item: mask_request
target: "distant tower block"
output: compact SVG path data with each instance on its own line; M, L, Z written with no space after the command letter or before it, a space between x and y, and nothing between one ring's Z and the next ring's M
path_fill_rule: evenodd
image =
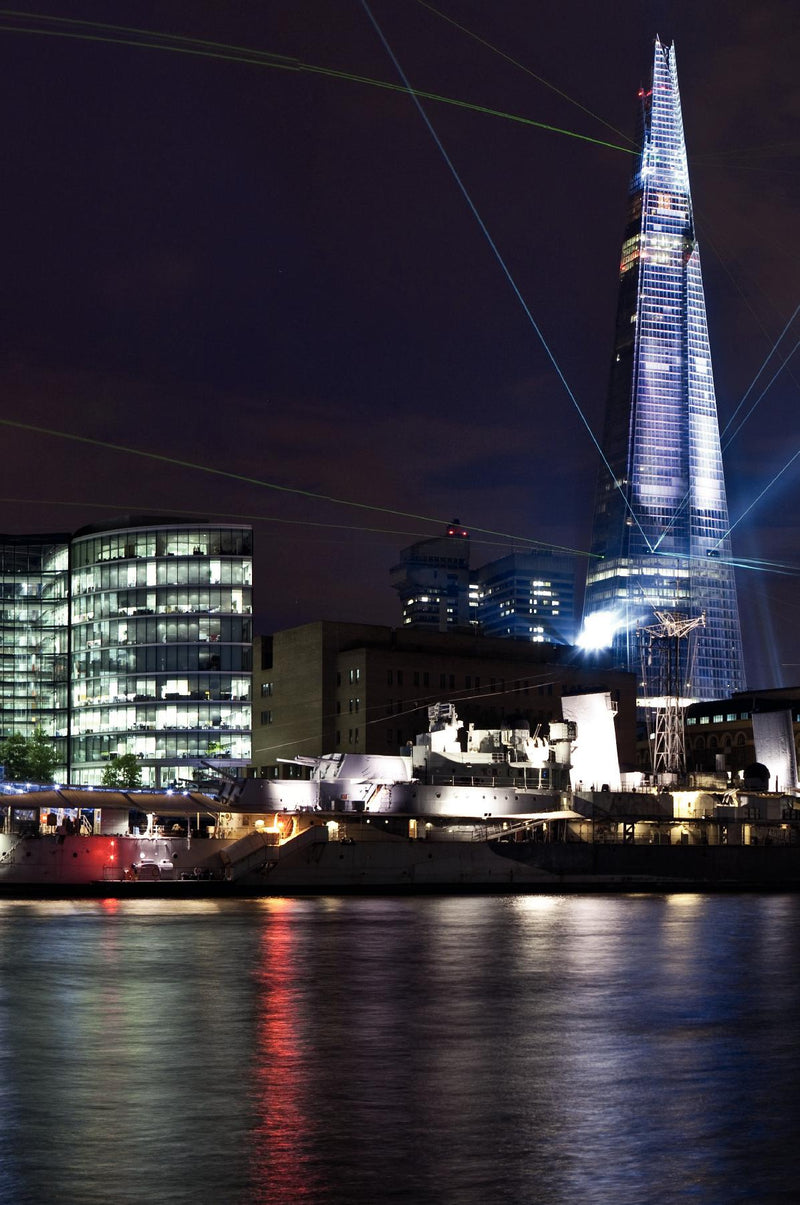
M743 688L741 638L728 530L729 524L698 246L695 236L674 49L656 40L651 90L640 92L640 153L631 184L628 221L622 249L616 332L603 445L608 465L601 465L596 501L592 551L603 559L591 561L583 617L588 630L614 630L613 642L621 665L634 672L638 667L637 628L652 624L655 611L678 612L690 619L705 615L705 625L697 634L697 653L688 695L696 699L718 699Z
M455 518L442 535L420 541L402 550L399 563L391 569L391 581L401 600L404 625L442 632L468 627L473 620L470 590L470 541L468 531Z

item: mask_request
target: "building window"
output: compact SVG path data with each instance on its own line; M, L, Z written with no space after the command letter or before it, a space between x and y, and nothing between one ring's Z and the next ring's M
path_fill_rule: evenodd
M268 697L272 696L273 692L273 682L265 682L261 684L261 697Z
M393 684L393 670L389 669L387 672L387 685L392 686Z
M356 667L357 668L350 668L349 673L349 682L352 684L358 682L360 679L360 668Z
M272 723L273 715L272 710L261 710L261 724L265 725Z

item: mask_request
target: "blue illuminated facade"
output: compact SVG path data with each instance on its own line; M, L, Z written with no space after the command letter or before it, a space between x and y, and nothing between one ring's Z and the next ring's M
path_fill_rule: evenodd
M728 531L729 525L699 253L694 227L674 48L656 40L651 90L641 90L640 154L631 184L628 221L621 255L619 302L603 447L605 459L598 483L592 549L599 558L589 565L584 613L585 628L612 629L620 663L640 675L637 629L652 622L654 610L677 611L690 618L704 614L691 681L680 684L680 693L698 699L718 699L743 688L741 637Z

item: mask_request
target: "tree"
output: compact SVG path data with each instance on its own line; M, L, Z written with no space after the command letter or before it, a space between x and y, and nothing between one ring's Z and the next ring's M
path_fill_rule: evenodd
M54 772L58 759L53 745L41 728L37 728L32 737L27 738L19 733L13 733L0 743L0 763L5 767L5 778L14 781L29 781L39 783L49 783L53 781Z
M114 758L105 766L102 777L102 785L108 787L116 789L136 789L141 787L142 767L134 753L125 753Z
M28 741L21 733L12 733L0 743L0 762L4 767L6 779L13 781L22 781L28 778L27 770L28 764L27 757Z
M54 773L57 762L57 755L52 743L45 735L41 728L37 728L27 742L28 770L28 776L31 781L38 783L49 783L53 781Z

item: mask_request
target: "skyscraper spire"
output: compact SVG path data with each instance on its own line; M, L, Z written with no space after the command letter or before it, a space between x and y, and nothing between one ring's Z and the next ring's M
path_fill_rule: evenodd
M741 638L728 532L729 523L698 245L695 235L674 48L656 39L651 90L640 90L640 153L630 187L628 222L622 247L618 309L603 447L613 477L604 464L598 481L592 549L604 559L592 562L588 574L584 616L587 631L612 630L620 661L634 672L640 670L637 629L653 621L654 610L679 612L690 618L702 615L692 682L680 683L680 693L695 698L722 698L743 686Z

